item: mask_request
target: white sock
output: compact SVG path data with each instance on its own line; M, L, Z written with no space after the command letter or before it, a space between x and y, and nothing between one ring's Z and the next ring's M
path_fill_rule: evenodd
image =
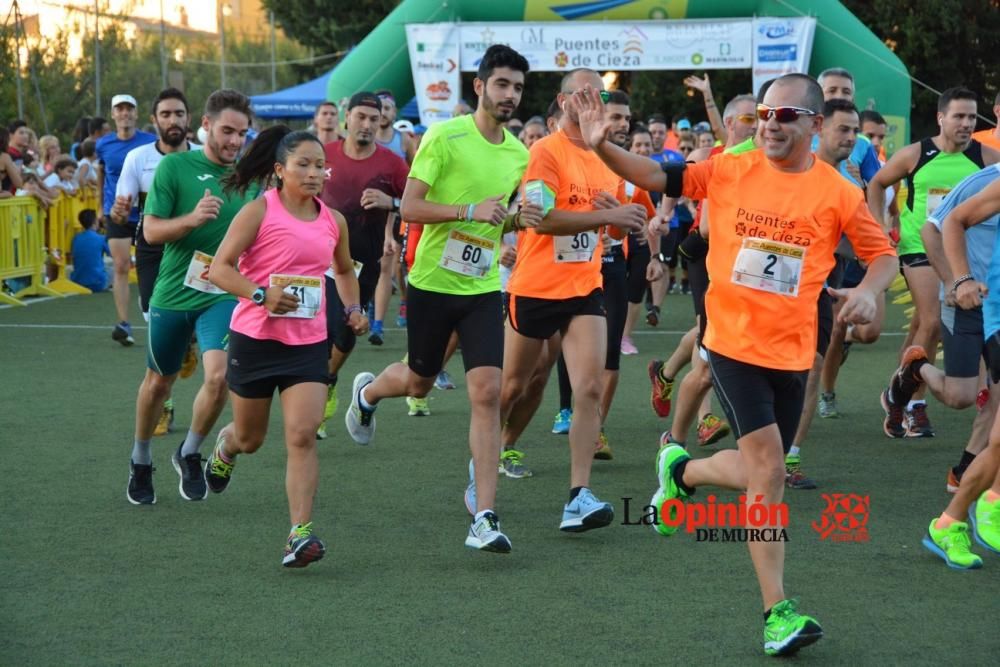
M800 452L800 447L796 446L792 446L789 451L788 454L790 456L798 456Z
M912 411L915 406L920 405L926 405L926 400L911 400L907 406L907 411Z
M365 397L365 390L368 385L365 385L359 392L359 403L361 407L368 411L372 411L375 410L376 405L368 402Z
M474 521L478 521L488 512L492 513L494 511L491 509L487 508L476 513L475 518L474 516Z

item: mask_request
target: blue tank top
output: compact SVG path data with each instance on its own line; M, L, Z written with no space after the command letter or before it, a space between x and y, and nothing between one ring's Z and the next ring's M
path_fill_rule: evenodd
M401 132L394 129L392 138L389 142L384 143L376 139L377 143L387 148L406 161L406 154L403 145L403 141Z

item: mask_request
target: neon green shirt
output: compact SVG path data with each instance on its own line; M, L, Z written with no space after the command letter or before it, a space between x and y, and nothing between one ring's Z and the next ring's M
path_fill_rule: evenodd
M742 142L724 150L723 152L727 154L739 154L751 151L757 148L756 144L754 142L754 138L752 135Z
M199 271L193 264L196 252L211 256L215 254L233 219L242 206L256 197L258 188L252 186L246 196L223 193L220 180L231 168L211 162L200 150L165 155L157 167L145 204L144 215L168 220L191 213L208 190L224 202L216 219L207 222L180 239L165 244L163 256L150 304L158 308L187 311L200 310L220 301L236 299L228 293L207 292L202 290L213 289L197 278L204 278L205 270Z
M528 163L529 152L520 141L505 130L502 144L490 144L476 128L473 115L466 115L432 125L424 137L413 162L409 176L429 185L426 201L455 206L478 203L499 195L506 204L519 185ZM498 264L503 226L457 220L450 222L424 225L408 281L419 289L449 294L472 295L500 291Z

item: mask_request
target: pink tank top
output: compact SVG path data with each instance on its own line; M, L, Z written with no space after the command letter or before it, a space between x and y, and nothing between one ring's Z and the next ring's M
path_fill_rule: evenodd
M324 286L324 273L331 265L339 236L339 227L331 211L316 197L319 213L315 219L307 222L297 219L286 210L276 189L265 191L266 211L255 239L240 257L238 269L243 276L261 286L281 284L300 297L299 317L275 317L265 308L241 296L232 316L231 330L253 338L276 340L288 345L306 345L325 341L327 337Z

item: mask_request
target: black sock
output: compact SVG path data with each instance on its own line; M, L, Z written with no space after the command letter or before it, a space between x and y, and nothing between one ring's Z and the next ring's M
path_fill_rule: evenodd
M957 477L961 477L977 455L969 453L966 449L963 453L959 464L953 469Z
M338 373L332 373L328 374L328 378L327 382L328 386L335 387L338 381Z
M925 358L921 358L923 359L918 359L911 363L911 376L912 380L919 383L923 383L924 381L920 373L921 367L930 362Z
M769 609L764 612L764 617L765 623L769 618L769 617L771 614L771 609Z
M571 488L570 495L570 503L574 500L585 487L579 486L581 487L575 487Z
M680 489L683 492L688 496L695 495L696 489L687 485L683 481L683 474L687 464L691 459L684 459L675 466L673 472L673 479Z

